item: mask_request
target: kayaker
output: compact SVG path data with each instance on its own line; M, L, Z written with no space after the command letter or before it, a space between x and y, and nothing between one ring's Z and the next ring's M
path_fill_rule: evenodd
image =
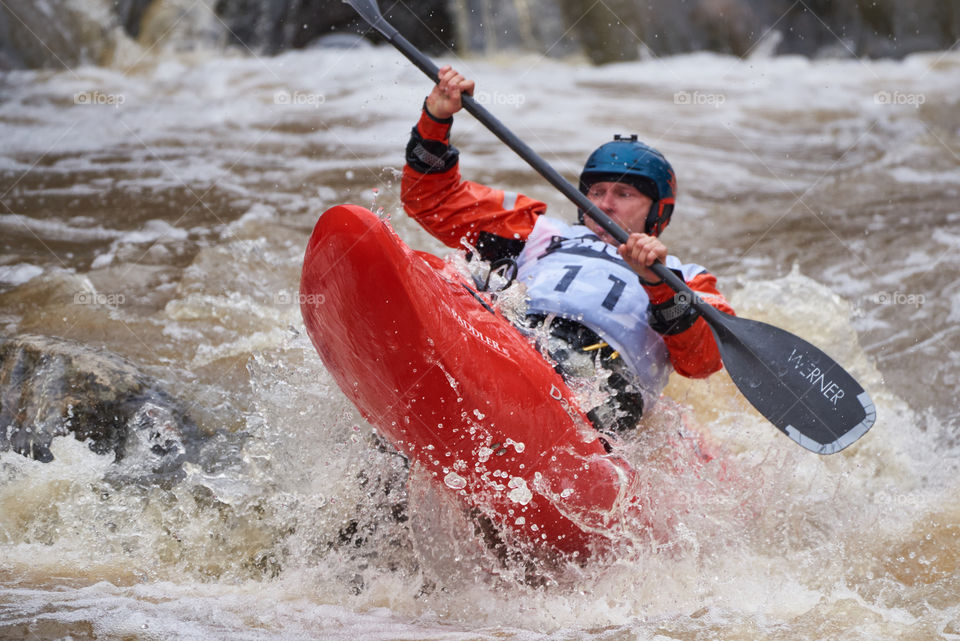
M542 338L544 350L569 383L589 376L601 381L606 401L585 410L600 431L635 428L642 413L654 405L673 370L686 377L706 377L722 368L721 357L709 327L684 296L678 295L648 268L657 259L682 277L692 290L710 304L726 312L734 311L716 288L716 278L700 265L686 264L669 254L659 236L671 220L677 189L673 168L661 154L633 137L618 137L593 151L580 174L580 191L630 234L622 246L580 211L576 225L546 215L547 204L517 193L500 190L462 179L458 167L459 150L448 139L454 115L462 108L461 93L472 93L476 84L447 65L440 70L439 81L426 100L407 147L400 195L406 212L447 246L460 247L464 239L484 261L516 260L518 280L526 285L530 304L523 329Z

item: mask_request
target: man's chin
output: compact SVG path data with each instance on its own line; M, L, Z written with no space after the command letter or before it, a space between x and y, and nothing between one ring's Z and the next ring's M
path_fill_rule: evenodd
M621 243L617 241L608 233L597 225L591 222L585 223L585 224L592 233L605 243L615 247L619 247Z

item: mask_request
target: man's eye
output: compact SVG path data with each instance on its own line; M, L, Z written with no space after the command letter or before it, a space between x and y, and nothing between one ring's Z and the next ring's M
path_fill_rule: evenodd
M610 192L616 199L631 199L635 194L625 190L615 190L617 191ZM599 200L604 198L608 192L599 190L590 190L587 194L588 198Z

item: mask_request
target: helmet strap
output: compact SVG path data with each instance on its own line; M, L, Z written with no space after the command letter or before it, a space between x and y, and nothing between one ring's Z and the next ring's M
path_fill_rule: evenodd
M645 224L645 233L652 236L659 236L668 224L673 211L674 203L665 199L652 202Z

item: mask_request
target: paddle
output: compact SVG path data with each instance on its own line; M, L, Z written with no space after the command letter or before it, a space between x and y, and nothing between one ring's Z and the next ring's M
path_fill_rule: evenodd
M850 445L870 429L876 418L875 407L868 395L852 376L821 350L791 333L768 324L723 313L702 300L673 272L658 262L651 269L696 309L709 325L717 342L723 363L731 378L748 401L767 419L790 438L809 450L822 454L834 453ZM614 238L623 243L629 235L592 203L583 194L469 95L462 95L462 106ZM438 67L388 23L373 0L344 0L389 42L436 83L439 73Z

